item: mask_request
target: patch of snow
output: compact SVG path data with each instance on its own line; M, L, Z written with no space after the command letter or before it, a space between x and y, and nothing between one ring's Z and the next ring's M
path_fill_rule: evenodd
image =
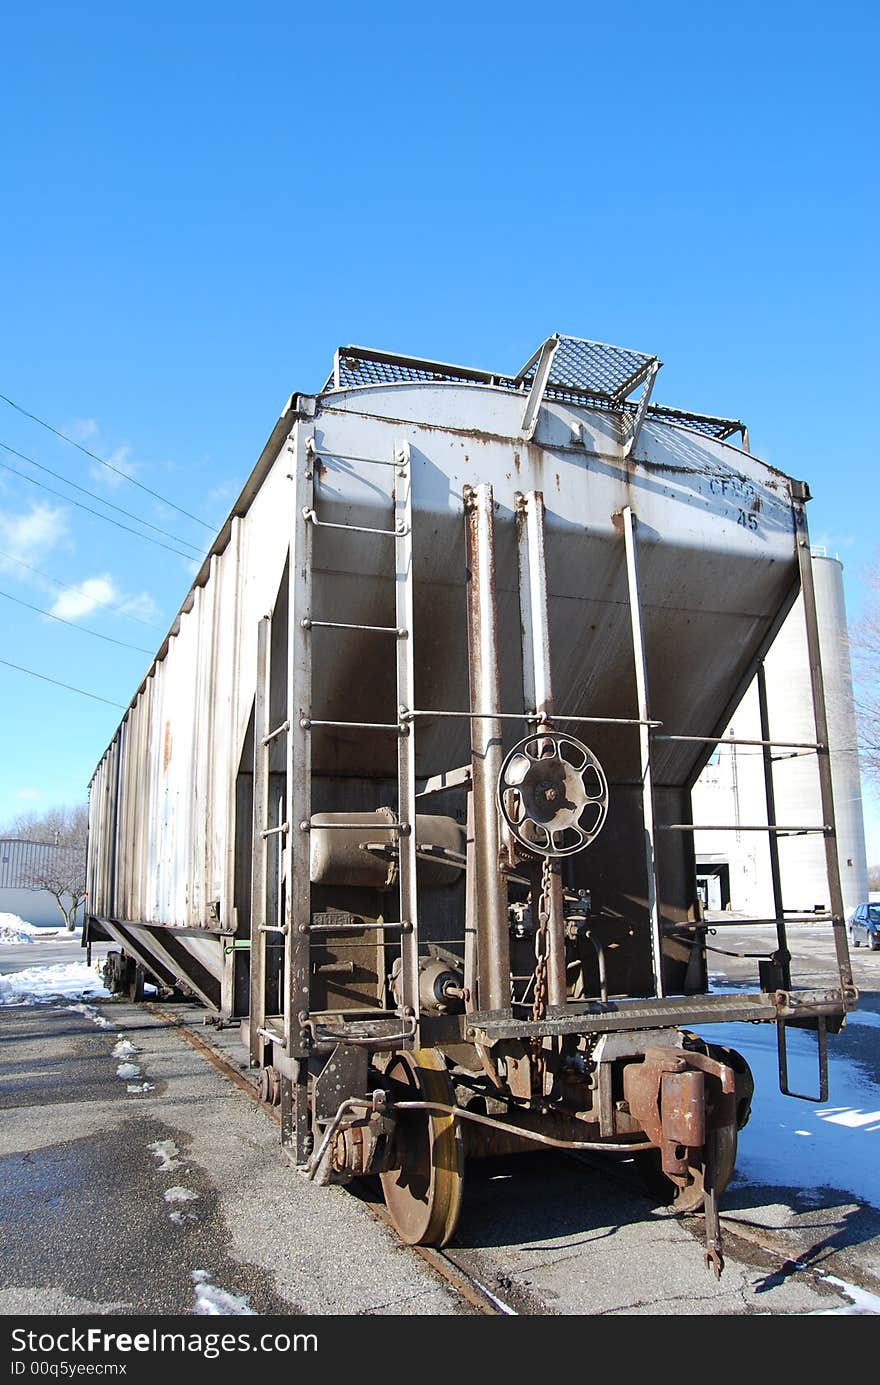
M0 944L29 944L35 941L34 934L38 931L35 926L27 923L18 916L7 912L1 912L0 917Z
M139 1094L154 1090L154 1084L145 1081L139 1084L133 1084L129 1083L127 1086L127 1092L131 1094Z
M121 1059L130 1057L136 1054L138 1050L128 1039L120 1035L112 1051L112 1056Z
M141 1070L137 1064L127 1062L123 1062L116 1068L117 1076L126 1080L132 1080L141 1076Z
M158 1172L168 1172L179 1167L181 1162L178 1158L179 1150L175 1142L170 1139L153 1141L146 1147L158 1159Z
M112 1027L111 1023L98 1013L95 1007L82 1003L65 1006L67 1010L83 1014L99 1027L106 1028Z
M103 985L97 974L96 969L87 967L85 963L77 962L32 967L0 976L0 1006L49 1004L60 999L96 997L109 998L110 993Z
M187 1202L199 1200L199 1195L193 1191L181 1185L174 1185L166 1190L163 1196L165 1201L170 1203L175 1202Z
M825 1281L838 1287L846 1296L852 1300L851 1304L839 1308L827 1310L818 1310L814 1315L880 1315L880 1297L829 1274L820 1275Z
M81 937L82 928L70 932L65 928L35 925L12 913L0 911L0 944L26 944L54 940L60 937L67 939Z
M196 1222L198 1219L195 1213L176 1210L169 1213L168 1219L175 1225L181 1226L189 1222Z
M209 1270L197 1269L191 1275L195 1288L195 1302L194 1313L198 1315L256 1315L246 1296L233 1294L211 1283Z

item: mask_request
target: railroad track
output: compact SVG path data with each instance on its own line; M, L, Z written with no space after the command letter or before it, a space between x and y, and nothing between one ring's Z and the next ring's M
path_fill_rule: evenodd
M347 1186L376 1220L386 1228L404 1249L417 1255L447 1287L451 1289L473 1313L490 1316L530 1316L554 1314L555 1309L529 1297L527 1292L516 1295L516 1303L511 1302L505 1285L500 1294L481 1281L488 1277L484 1267L475 1272L467 1264L467 1250L452 1253L429 1247L403 1245L379 1195L368 1180L356 1180ZM261 1100L254 1078L193 1029L189 1023L154 1003L143 1002L144 1008L167 1025L175 1028L186 1042L256 1105L262 1108L272 1121L280 1125L279 1109ZM784 1270L793 1264L792 1251L773 1244L773 1238L761 1233L763 1229L722 1213L725 1238L732 1251L738 1241L744 1243L737 1256L741 1258L747 1244L753 1246ZM560 1157L589 1169L632 1193L637 1181L631 1169L596 1155L564 1151ZM699 1213L683 1220L696 1241L701 1241L703 1220ZM815 1266L812 1273L817 1280L825 1277L824 1269Z
M490 1316L519 1316L520 1312L471 1275L466 1269L444 1252L431 1247L405 1246L429 1266L436 1275L476 1312ZM144 1008L167 1025L176 1029L184 1040L276 1123L280 1126L280 1115L277 1108L262 1100L254 1080L178 1017L170 1014L159 1005L151 1002L143 1002ZM349 1186L373 1217L382 1224L400 1241L382 1202L365 1181L358 1180Z

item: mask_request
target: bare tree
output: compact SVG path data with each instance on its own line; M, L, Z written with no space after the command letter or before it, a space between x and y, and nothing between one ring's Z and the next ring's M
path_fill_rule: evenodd
M44 843L52 847L51 851L35 854L35 863L22 873L21 882L25 888L48 891L55 899L68 931L75 929L77 912L86 895L86 850L88 819L88 805L80 804L73 807L57 807L40 814L23 815L15 819L8 834L20 839Z

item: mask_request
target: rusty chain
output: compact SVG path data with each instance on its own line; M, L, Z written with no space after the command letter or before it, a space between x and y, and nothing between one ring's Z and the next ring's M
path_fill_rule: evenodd
M540 891L536 903L534 995L532 1009L532 1018L536 1021L544 1020L547 1012L547 983L549 924L552 906L552 869L551 858L543 857ZM542 1038L536 1036L533 1041L535 1075L539 1092L543 1094L546 1063Z

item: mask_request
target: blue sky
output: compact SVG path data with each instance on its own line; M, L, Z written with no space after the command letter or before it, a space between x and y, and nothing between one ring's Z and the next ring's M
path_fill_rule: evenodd
M866 3L556 5L293 5L36 3L7 12L4 25L0 391L205 523L179 513L0 402L0 441L158 527L150 543L73 505L102 506L4 449L0 460L62 492L63 499L0 467L0 580L4 659L125 705L190 585L194 558L212 539L290 392L320 387L338 343L355 342L512 371L554 330L654 351L665 362L655 394L665 403L745 418L756 454L810 483L812 540L842 557L851 620L865 601L864 565L877 557L873 412L877 353L877 7ZM78 800L122 712L0 665L4 736L0 823L21 811ZM880 862L880 809L869 799L869 858ZM73 621L64 626L9 600L9 595ZM122 524L143 528L117 510L103 510Z

